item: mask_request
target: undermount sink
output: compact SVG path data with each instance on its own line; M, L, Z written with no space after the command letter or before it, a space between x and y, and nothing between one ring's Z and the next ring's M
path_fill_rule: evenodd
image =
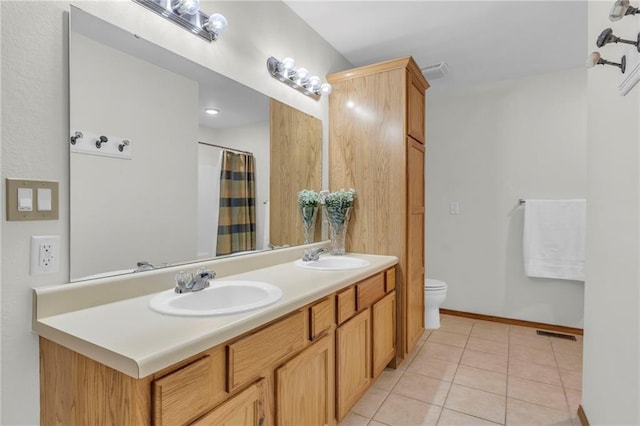
M222 315L243 312L267 306L278 301L282 296L282 290L278 287L264 282L240 280L211 280L211 286L199 291L179 294L172 289L158 294L151 299L149 303L150 308L161 313L180 316L209 316Z
M296 260L294 264L299 267L308 269L336 271L337 270L347 270L363 268L370 265L369 261L353 257L345 256L321 256L317 261L304 261L300 259Z

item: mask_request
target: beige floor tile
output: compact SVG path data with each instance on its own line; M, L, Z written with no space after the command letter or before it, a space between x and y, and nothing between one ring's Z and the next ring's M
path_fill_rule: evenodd
M582 371L576 371L566 370L560 369L559 372L563 386L566 388L581 391L582 389Z
M368 424L367 426L389 426L384 423L378 422L374 420L371 420Z
M436 425L441 409L441 407L392 393L388 397L375 415L374 420L392 426L409 426Z
M509 347L508 343L504 342L500 342L493 340L489 340L481 338L474 336L470 336L465 349L469 349L481 352L491 353L497 355L508 356L509 352Z
M474 323L474 329L483 329L490 330L503 331L508 333L510 327L508 324L492 321L476 320Z
M464 365L475 367L505 374L507 373L508 359L509 358L493 354L482 352L467 349L464 352L460 363Z
M512 344L509 348L509 358L512 359L525 360L529 362L557 368L556 359L553 351L537 349L517 344Z
M499 424L493 422L448 409L443 409L437 424L440 426L493 426Z
M469 335L473 326L473 323L457 323L442 323L439 330L458 334Z
M578 408L581 403L582 392L578 390L570 389L566 388L564 389L568 404L570 413L575 417L577 413Z
M509 368L508 372L509 376L515 376L557 386L562 386L560 375L557 367L553 366L552 367L509 357Z
M470 335L471 337L475 337L496 342L505 343L505 344L509 342L509 335L508 328L480 328L474 325Z
M441 324L444 323L448 324L450 323L465 324L469 324L473 325L475 321L475 319L458 316L451 315L441 314Z
M534 426L538 425L543 426L553 425L554 426L572 426L572 419L570 413L566 410L561 410L545 407L527 402L509 398L507 400L506 420L507 419L506 425L521 426L523 425Z
M566 370L577 371L582 371L583 367L583 362L581 356L559 352L556 352L555 355L558 367L558 368Z
M506 395L507 376L503 374L468 366L462 365L458 367L453 383L501 395Z
M370 419L351 412L350 411L343 419L339 424L339 426L367 426Z
M444 344L461 348L465 347L467 340L467 336L465 335L443 331L438 330L434 330L429 337L427 341L437 343Z
M555 386L548 384L517 377L509 375L507 393L508 397L541 405L551 408L562 410L567 410L567 404L562 387Z
M421 353L415 357L407 369L407 374L411 374L415 373L441 380L451 382L458 367L458 363L454 362L450 362L432 357Z
M389 392L374 387L370 387L367 391L353 407L350 412L369 418L372 418L385 399L389 394Z
M430 356L431 357L451 362L459 362L463 352L463 349L461 348L429 341L426 341L419 351L420 355Z
M394 388L392 394L398 394L435 405L442 406L448 394L451 383L444 381L417 374L405 374L400 380Z
M505 397L460 385L453 384L445 403L445 408L451 409L498 423L504 424L506 405Z
M375 387L386 391L390 391L395 385L401 377L405 370L388 368L385 369L375 381L373 385Z
M423 342L427 340L432 331L433 330L425 329L421 337L420 336L420 341L424 341Z
M523 326L514 325L510 325L510 335L513 336L536 337L537 337L536 328Z
M549 338L545 336L535 336L531 337L519 335L510 335L510 345L519 345L533 348L535 349L551 351L553 350Z
M551 342L553 349L556 353L562 353L574 355L582 357L583 351L583 347L582 342L553 339Z

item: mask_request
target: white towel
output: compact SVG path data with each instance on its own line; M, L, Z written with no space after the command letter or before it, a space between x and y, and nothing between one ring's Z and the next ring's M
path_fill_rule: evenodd
M527 276L563 279L584 281L584 265L586 222L586 200L582 199L570 200L529 200L525 200L525 210L523 246L525 272Z

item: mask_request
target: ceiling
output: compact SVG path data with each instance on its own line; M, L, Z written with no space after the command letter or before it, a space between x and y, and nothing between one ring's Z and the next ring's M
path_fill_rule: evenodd
M583 67L588 53L587 38L587 0L557 1L516 0L490 1L423 0L418 1L329 1L283 0L287 5L354 65L359 66L404 56L412 55L421 68L446 61L449 71L445 78L429 80L433 90L452 88L503 80L566 69Z

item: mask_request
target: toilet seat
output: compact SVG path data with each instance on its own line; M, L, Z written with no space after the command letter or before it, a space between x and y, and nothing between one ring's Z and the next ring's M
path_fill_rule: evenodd
M447 283L441 280L427 278L425 281L425 290L428 291L440 290L447 289Z

